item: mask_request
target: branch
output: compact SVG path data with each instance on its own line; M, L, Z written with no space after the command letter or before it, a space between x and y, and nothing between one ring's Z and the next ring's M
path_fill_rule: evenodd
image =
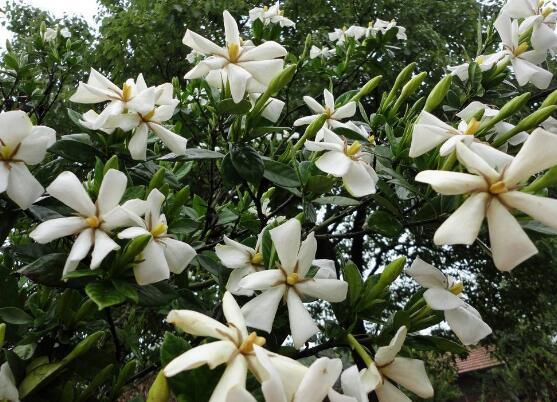
M105 317L109 327L113 340L115 347L115 352L116 360L121 363L123 357L122 352L122 348L117 336L116 328L112 317L110 308L108 306L105 310Z

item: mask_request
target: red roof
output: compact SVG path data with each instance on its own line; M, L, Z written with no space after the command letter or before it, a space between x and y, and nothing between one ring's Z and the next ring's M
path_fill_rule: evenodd
M459 374L483 369L495 366L502 364L495 357L491 356L490 350L483 347L479 347L470 350L468 357L464 359L457 358L456 363L457 368Z

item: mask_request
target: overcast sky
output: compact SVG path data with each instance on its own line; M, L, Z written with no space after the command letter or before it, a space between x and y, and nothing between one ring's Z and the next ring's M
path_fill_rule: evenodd
M92 25L94 25L94 18L97 12L97 7L96 0L22 0L22 2L48 11L57 17L61 17L65 14L82 16ZM6 38L11 37L4 27L0 27L0 47L4 48ZM0 0L0 7L4 7L6 0Z

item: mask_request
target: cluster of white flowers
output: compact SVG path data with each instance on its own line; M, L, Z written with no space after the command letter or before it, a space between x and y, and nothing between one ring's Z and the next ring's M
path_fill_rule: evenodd
M70 38L72 35L68 28L65 27L61 28L57 26L58 27L52 28L46 28L43 34L42 33L42 38L44 42L53 42L57 37L59 33L63 38Z
M249 11L249 17L250 21L254 22L260 20L265 26L270 25L278 25L281 27L295 27L295 23L291 20L284 16L284 12L280 8L280 3L278 0L274 5L270 7L266 6L262 7L256 7Z
M540 66L546 59L548 52L554 53L557 48L557 34L556 29L557 13L555 1L551 0L508 0L494 24L500 36L502 49L492 54L478 56L475 61L483 72L489 70L496 66L497 70L502 70L511 63L518 84L522 86L530 83L543 90L548 87L553 75ZM452 73L464 81L468 79L468 72L469 62L455 67L449 67Z
M400 40L407 40L406 30L403 26L398 26L395 20L387 21L378 19L374 22L369 22L368 27L364 27L356 25L353 25L349 27L336 28L331 32L328 35L329 40L337 45L342 46L349 38L353 38L355 41L359 41L360 39L375 38L378 33L384 34L393 29L397 29L396 37Z

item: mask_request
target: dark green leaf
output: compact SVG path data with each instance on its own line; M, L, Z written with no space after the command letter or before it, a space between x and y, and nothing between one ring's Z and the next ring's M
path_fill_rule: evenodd
M279 186L284 187L296 187L300 186L300 181L299 181L295 171L292 167L283 163L279 162L266 158L264 158L263 161L265 170L263 176L268 180Z
M377 233L390 238L396 237L400 235L404 229L400 222L392 215L388 212L379 210L374 212L368 217L367 222L368 231Z
M259 183L264 173L265 167L263 161L258 153L252 148L248 146L233 146L230 153L232 164L239 175L248 182L255 184Z
M4 307L0 309L0 319L8 324L21 325L31 324L33 321L33 317L32 317L24 311L18 308L14 307Z

